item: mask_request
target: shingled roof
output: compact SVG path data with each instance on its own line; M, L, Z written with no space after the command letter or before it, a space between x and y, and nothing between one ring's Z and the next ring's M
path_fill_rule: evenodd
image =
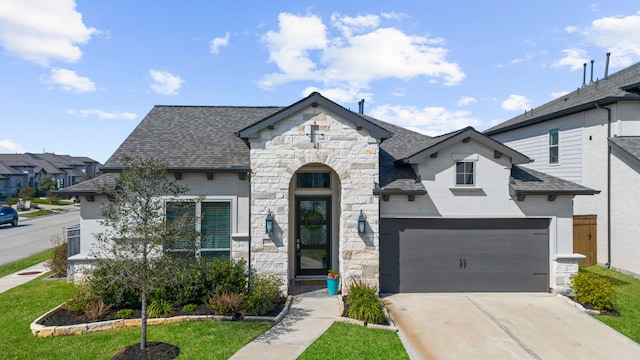
M609 139L610 144L612 145L612 149L615 153L620 154L625 157L631 161L635 162L640 164L640 136L625 136L623 137L614 137Z
M88 195L92 195L100 193L101 189L110 188L114 187L118 178L120 174L113 172L111 173L107 173L99 176L79 183L59 190L54 192L54 193L66 196Z
M519 165L513 165L511 171L511 179L510 186L514 194L519 196L534 195L592 195L600 193L600 191L583 186L567 180L562 179Z
M620 101L640 101L640 62L608 76L607 79L601 79L579 88L571 93L562 96L552 101L542 105L486 130L485 134L492 135L549 120L574 113L594 108L598 106L603 106Z

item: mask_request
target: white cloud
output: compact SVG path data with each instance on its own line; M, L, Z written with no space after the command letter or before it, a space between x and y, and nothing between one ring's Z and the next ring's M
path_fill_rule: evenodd
M569 67L570 70L579 70L583 68L583 64L588 62L587 55L586 51L582 49L574 48L560 50L563 55L564 53L564 57L560 59L550 66L558 68L563 67Z
M550 96L552 99L556 99L561 97L569 93L568 91L559 91L557 92L552 92L550 95Z
M406 92L405 88L399 87L395 89L394 89L391 94L394 96L401 97L405 96Z
M464 106L469 105L472 103L478 102L477 101L475 98L467 96L463 96L458 100L457 105L460 106Z
M436 136L469 126L478 126L480 121L472 117L470 111L450 111L442 107L426 107L421 109L410 106L395 106L386 104L373 108L370 113L373 117L431 136Z
M7 52L15 56L46 67L53 61L58 60L71 63L76 62L81 58L82 52L78 45L87 43L93 34L98 33L95 28L87 27L83 22L82 15L76 11L75 0L30 0L28 1L1 1L0 6L0 43Z
M81 109L79 110L69 109L65 111L67 114L77 116L83 118L94 116L100 119L117 119L132 120L136 118L137 114L129 112L119 112L115 111L109 112L97 109Z
M361 99L365 99L370 100L373 98L373 94L365 91L361 88L338 87L332 88L319 88L311 86L304 89L301 95L306 97L311 93L315 91L320 93L324 96L331 99L333 101L346 103L347 102L359 101Z
M625 67L637 62L640 58L640 38L638 35L638 29L640 29L640 11L636 14L624 17L606 17L594 20L584 34L586 39L598 47L606 49L612 53L610 64L613 67Z
M507 99L502 102L501 106L503 110L508 111L520 111L532 108L531 107L531 101L524 96L511 94Z
M62 89L66 91L83 93L88 92L92 92L96 90L95 84L87 77L79 76L75 71L64 69L51 69L51 75L48 80L53 83L61 86Z
M0 152L3 153L23 153L25 152L24 148L20 145L15 143L12 141L8 139L2 139L4 140L0 140Z
M184 82L179 76L174 75L167 71L152 70L149 71L152 81L150 85L151 88L158 93L165 95L177 95L179 90Z
M425 36L409 35L396 28L380 26L381 17L374 15L365 15L354 17L333 14L331 18L332 34L319 16L311 14L302 16L282 12L279 16L279 28L267 32L262 38L269 52L270 60L277 65L279 72L267 74L260 80L260 86L267 89L291 82L301 80L321 82L328 88L347 90L359 89L366 90L372 81L388 78L397 78L408 80L418 76L425 76L449 86L459 84L466 76L457 64L447 60L448 51L444 46L444 39ZM382 16L386 20L390 15Z
M226 32L224 37L217 37L212 40L211 39L210 48L210 52L214 54L219 54L220 48L228 46L229 42L230 34L229 32Z
M575 26L566 26L564 30L566 31L564 32L570 33L574 33L579 29Z

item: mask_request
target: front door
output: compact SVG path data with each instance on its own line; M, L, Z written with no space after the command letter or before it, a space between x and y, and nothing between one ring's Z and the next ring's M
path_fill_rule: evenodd
M331 254L330 250L331 228L330 223L331 215L330 211L331 207L331 196L302 196L296 198L296 218L295 222L296 230L296 275L325 275L331 267Z

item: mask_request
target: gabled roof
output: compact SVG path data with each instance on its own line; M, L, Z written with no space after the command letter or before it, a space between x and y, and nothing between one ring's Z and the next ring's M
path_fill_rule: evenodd
M145 117L101 168L105 172L122 170L121 156L128 155L146 158L151 157L166 161L169 171L219 171L244 172L250 170L249 150L245 142L234 135L235 132L283 109L282 107L190 106L155 106Z
M596 104L603 106L620 101L640 101L639 87L640 81L640 63L636 63L609 76L579 88L572 92L497 125L485 131L486 135L493 135L526 126L582 111L595 108Z
M511 178L510 187L514 194L519 196L534 195L593 195L601 192L578 184L573 182L556 177L522 166L517 165L513 165L511 171Z
M406 154L403 159L410 163L415 162L416 156L425 157L430 156L455 143L472 139L511 158L511 164L521 164L531 162L528 157L477 131L472 127L468 127L457 131L447 134L429 139L422 144L422 148L413 149L411 153Z
M94 195L100 193L101 188L111 188L115 187L116 181L120 174L118 173L107 173L91 179L82 182L59 190L54 192L54 193L66 196L89 195Z
M609 143L610 143L612 147L612 151L615 152L630 161L640 164L640 136L629 136L627 137L614 137L609 139Z
M382 139L390 138L391 134L388 131L368 120L367 117L349 110L324 97L319 92L314 92L305 98L259 121L244 128L237 133L238 137L245 139L257 138L259 131L274 125L278 122L310 106L320 106L342 117L360 127L367 129L373 138Z

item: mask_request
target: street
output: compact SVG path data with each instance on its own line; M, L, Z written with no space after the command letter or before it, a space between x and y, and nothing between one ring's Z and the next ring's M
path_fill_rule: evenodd
M65 213L28 219L21 217L17 227L13 227L9 225L4 225L0 226L0 265L10 263L43 251L53 247L54 245L51 241L51 235L58 233L62 235L63 229L79 223L79 210L75 210Z

